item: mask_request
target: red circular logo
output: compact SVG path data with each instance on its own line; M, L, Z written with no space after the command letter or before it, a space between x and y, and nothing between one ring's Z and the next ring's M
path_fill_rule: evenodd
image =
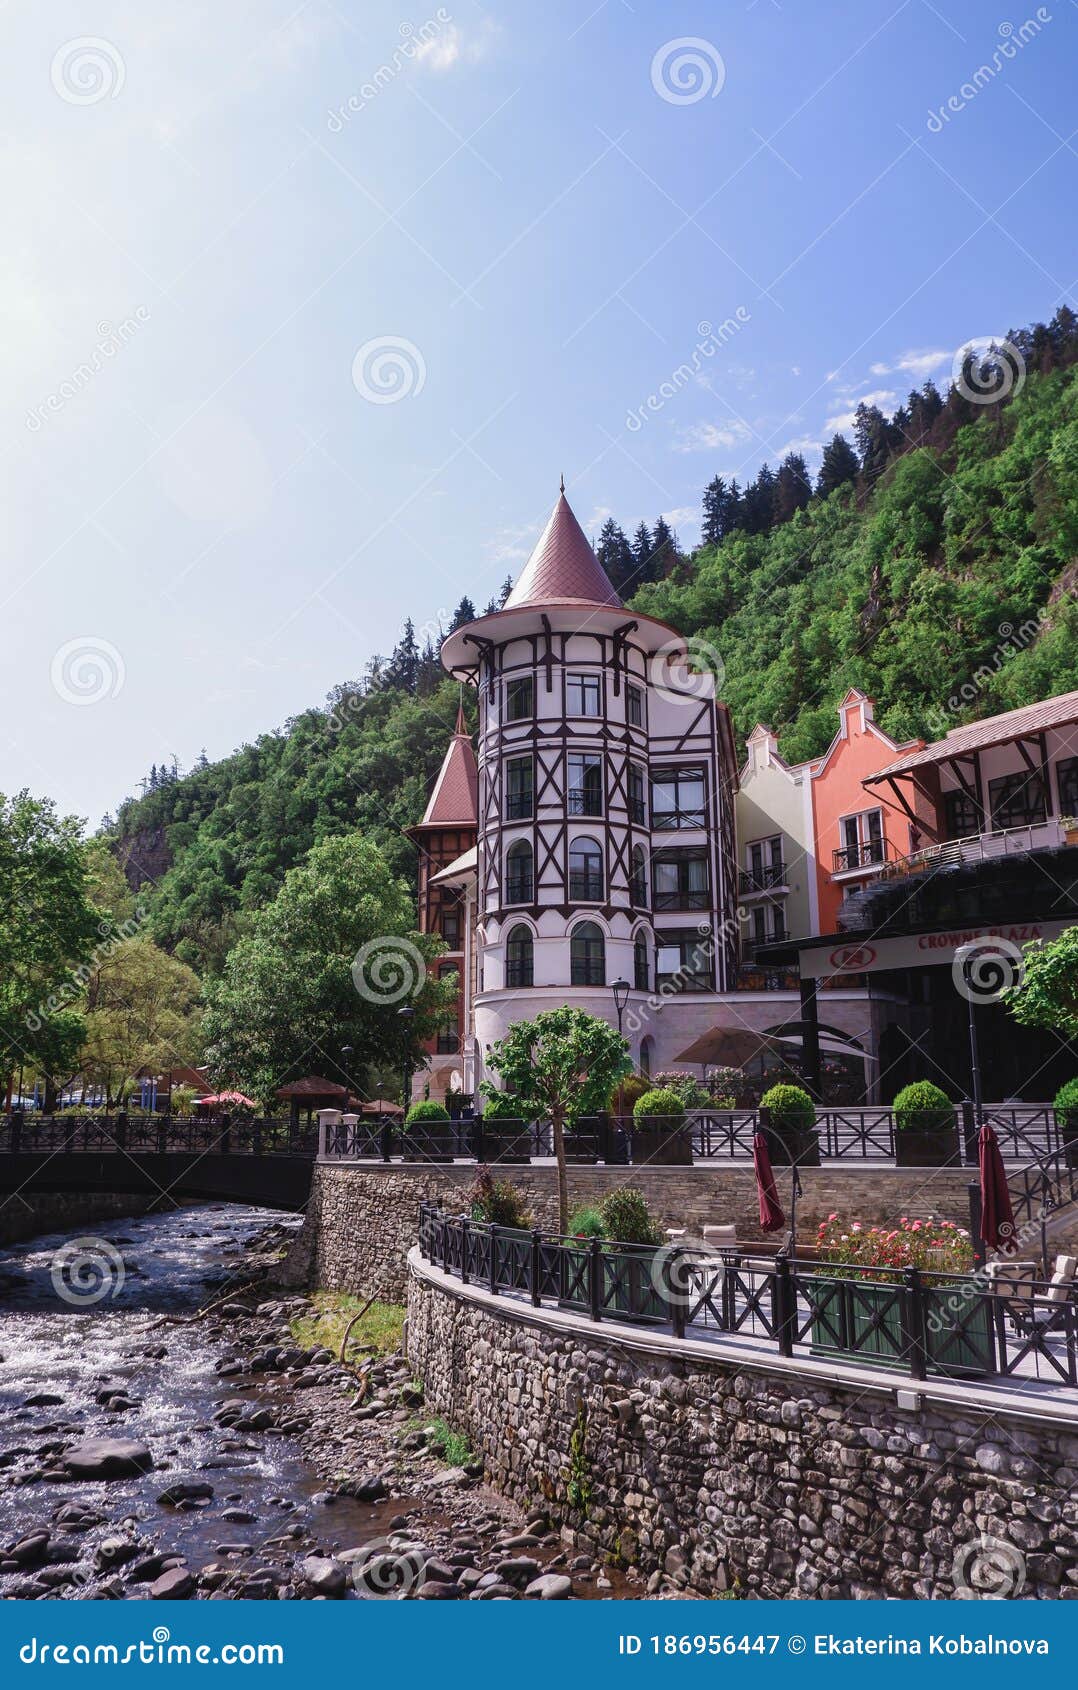
M875 961L877 953L871 946L865 945L860 946L851 944L839 947L829 955L831 966L837 969L850 972L856 972L868 968Z

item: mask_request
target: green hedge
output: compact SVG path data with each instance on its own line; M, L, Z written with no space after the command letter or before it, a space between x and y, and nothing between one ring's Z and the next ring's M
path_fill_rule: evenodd
M772 1087L761 1099L761 1107L770 1110L772 1126L780 1130L784 1129L808 1131L815 1130L815 1107L809 1094L798 1086L780 1083Z
M935 1083L922 1080L907 1085L896 1096L893 1103L896 1131L932 1132L945 1130L953 1126L955 1114L953 1103Z
M680 1096L674 1091L667 1089L654 1089L646 1092L638 1098L633 1107L634 1120L644 1121L651 1117L659 1117L681 1121L685 1120L685 1108Z
M1078 1078L1074 1078L1065 1083L1056 1094L1054 1101L1057 1125L1062 1129L1066 1129L1072 1122L1078 1128Z
M448 1110L440 1103L429 1100L415 1102L407 1111L405 1126L425 1122L450 1122L450 1117Z

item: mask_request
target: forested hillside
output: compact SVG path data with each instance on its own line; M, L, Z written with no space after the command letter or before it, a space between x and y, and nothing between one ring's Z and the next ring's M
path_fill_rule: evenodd
M857 453L839 436L829 445L815 486L795 454L742 489L714 478L704 494L705 546L685 557L665 523L639 526L631 542L612 520L600 535L600 556L626 597L717 651L726 672L723 690L742 736L760 718L774 726L789 760L821 752L833 735L836 700L853 684L875 696L879 721L898 737L936 737L956 722L1078 687L1078 568L1078 323L1065 308L1050 323L1012 334L1024 374L992 404L925 383L891 419L865 406L856 416ZM412 878L415 853L402 831L418 818L456 717L457 688L441 676L433 646L418 650L409 621L395 653L309 711L219 763L202 762L187 776L154 769L143 797L126 801L105 826L132 880L145 872L155 938L203 974L217 974L228 951L315 843L355 829L381 848L393 873ZM476 613L466 597L453 618L457 625Z

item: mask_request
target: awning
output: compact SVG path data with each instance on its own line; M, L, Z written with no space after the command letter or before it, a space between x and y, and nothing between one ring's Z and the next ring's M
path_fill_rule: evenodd
M472 847L469 851L465 852L440 871L430 877L431 884L464 884L477 875L478 859L478 847Z

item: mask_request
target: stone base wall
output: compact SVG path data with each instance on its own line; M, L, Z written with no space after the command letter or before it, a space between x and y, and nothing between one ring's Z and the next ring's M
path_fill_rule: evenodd
M668 1578L688 1591L770 1598L951 1598L963 1589L991 1590L999 1568L1008 1592L1026 1598L1078 1598L1078 1429L1026 1422L963 1402L898 1409L894 1390L708 1357L682 1359L668 1346L638 1346L603 1329L537 1321L524 1307L491 1309L414 1261L408 1287L408 1354L432 1410L466 1433L496 1486L526 1508L538 1502L587 1550Z
M147 1201L128 1195L103 1195L70 1193L32 1194L0 1198L0 1248L42 1235L69 1229L76 1235L88 1226L116 1218L144 1214L149 1206Z
M401 1298L405 1288L405 1258L418 1237L418 1207L423 1199L435 1200L454 1213L462 1210L475 1180L475 1167L442 1165L365 1167L324 1164L316 1166L304 1226L284 1269L285 1282ZM900 1170L868 1166L802 1170L803 1195L798 1204L798 1238L804 1243L832 1211L867 1224L891 1222L901 1215L941 1217L968 1226L968 1170ZM569 1169L570 1204L599 1201L613 1186L628 1184L642 1190L661 1227L686 1227L697 1234L704 1224L736 1222L739 1239L760 1240L756 1185L750 1165L725 1165L713 1167L617 1168L582 1166ZM552 1166L500 1166L495 1173L512 1180L525 1195L535 1223L546 1230L557 1230L556 1171ZM790 1170L776 1169L776 1180L782 1203L788 1206Z

